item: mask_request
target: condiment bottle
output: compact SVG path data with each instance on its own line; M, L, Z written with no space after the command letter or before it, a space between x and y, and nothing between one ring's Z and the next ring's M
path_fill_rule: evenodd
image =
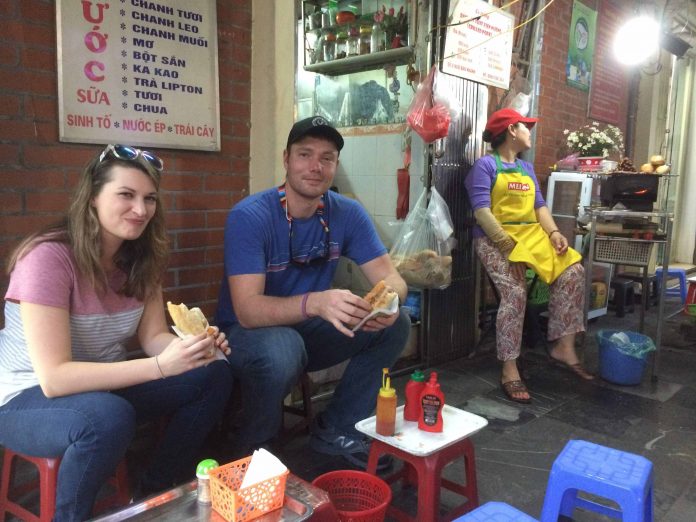
M388 368L383 368L382 385L379 391L377 399L376 416L376 432L381 435L388 436L393 436L395 431L396 409L397 402L396 391L390 384L390 378L388 375Z
M418 421L421 409L420 400L420 396L425 385L425 376L421 370L415 370L411 375L410 379L406 385L405 390L405 404L403 412L404 420L409 421Z
M370 52L372 53L384 51L386 48L385 40L386 42L386 34L382 28L381 24L376 22L372 28L371 35Z
M437 380L437 372L432 372L429 379L420 395L421 413L418 420L418 428L425 431L432 432L443 432L443 427L442 410L445 400L444 395Z
M371 43L371 36L372 28L369 26L360 26L360 53L361 55L370 53Z
M209 476L209 471L219 466L219 463L213 459L205 459L198 464L196 469L197 483L197 498L198 502L206 504L211 503L210 481Z

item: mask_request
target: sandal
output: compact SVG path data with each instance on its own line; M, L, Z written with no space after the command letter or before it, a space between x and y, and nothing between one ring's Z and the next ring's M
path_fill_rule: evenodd
M525 393L530 394L524 383L520 380L512 380L514 381L501 382L501 387L506 397L512 401L524 404L528 404L531 403L531 397L525 399L525 398L516 397L514 394L518 393Z
M569 364L559 360L553 357L549 354L548 356L550 363L556 366L572 373L584 380L594 380L595 376L586 371L586 370L581 363Z

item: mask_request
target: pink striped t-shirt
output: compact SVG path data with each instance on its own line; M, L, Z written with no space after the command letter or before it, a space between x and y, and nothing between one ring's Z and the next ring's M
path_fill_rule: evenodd
M21 318L19 301L61 308L69 310L72 359L76 361L92 361L111 362L125 359L125 342L136 333L144 307L142 301L116 293L125 281L126 275L120 271L110 278L108 287L104 293L100 293L79 273L69 245L58 242L44 242L35 247L18 261L11 274L9 286L5 298L5 328L0 331L0 407L24 390L38 384L29 356Z

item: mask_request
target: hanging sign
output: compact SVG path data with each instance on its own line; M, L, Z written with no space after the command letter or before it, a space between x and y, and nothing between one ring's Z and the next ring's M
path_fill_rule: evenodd
M514 16L498 9L482 0L460 0L453 3L450 13L450 24L460 24L447 27L444 53L442 67L443 72L480 83L506 89L509 85L512 56Z
M141 0L112 0L108 2L57 0L58 77L59 103L59 135L61 141L85 143L124 143L157 147L220 151L216 0L171 0L156 2Z
M577 0L574 0L569 35L569 42L566 66L566 80L568 85L588 92L593 68L596 28L597 12Z

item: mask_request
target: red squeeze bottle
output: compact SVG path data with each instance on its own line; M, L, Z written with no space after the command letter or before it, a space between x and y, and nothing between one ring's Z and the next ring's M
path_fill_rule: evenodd
M443 393L437 380L437 372L432 372L429 380L426 384L420 396L421 413L418 420L418 428L425 431L432 432L443 432L443 427L442 410L445 401Z
M410 379L406 385L405 390L405 404L403 412L404 420L409 421L418 421L421 409L420 400L420 396L425 384L425 376L421 370L415 370L411 375Z

